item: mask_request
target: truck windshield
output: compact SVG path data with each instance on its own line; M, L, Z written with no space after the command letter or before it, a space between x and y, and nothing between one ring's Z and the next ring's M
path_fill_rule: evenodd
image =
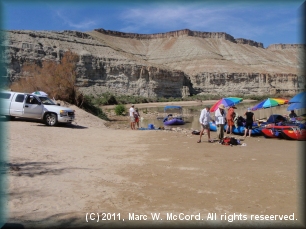
M39 99L41 100L42 104L47 105L57 105L49 98L44 96L40 96Z

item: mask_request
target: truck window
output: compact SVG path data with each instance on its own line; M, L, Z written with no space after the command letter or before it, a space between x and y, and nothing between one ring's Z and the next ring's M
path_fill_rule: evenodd
M9 99L11 95L10 93L0 93L0 99Z
M49 98L44 96L40 96L39 98L44 105L57 105Z
M28 96L26 100L26 103L29 104L38 104L38 100L34 97L32 96Z
M24 95L22 94L18 94L15 100L15 102L19 102L23 103L24 99Z

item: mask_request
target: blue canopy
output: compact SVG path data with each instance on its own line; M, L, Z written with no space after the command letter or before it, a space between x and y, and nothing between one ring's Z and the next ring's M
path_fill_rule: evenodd
M292 103L288 106L287 111L295 110L302 109L306 109L306 102L302 102L304 103Z
M306 99L306 93L305 91L300 93L299 93L293 97L293 98L289 100L289 103L305 103Z
M277 120L281 121L285 121L287 119L281 115L275 114L274 114L272 115L268 118L267 123L272 123L276 121Z
M289 100L289 104L290 104L287 109L288 111L292 110L305 109L306 107L306 92L302 92L298 94L293 97L293 98Z
M178 109L182 110L182 107L180 106L166 106L164 107L164 111L165 111L169 109Z

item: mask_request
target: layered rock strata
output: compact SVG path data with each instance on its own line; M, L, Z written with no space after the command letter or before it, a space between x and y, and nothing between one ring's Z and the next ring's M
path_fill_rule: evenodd
M237 39L235 39L230 35L224 32L208 32L192 31L188 29L181 30L164 33L150 34L149 34L126 33L122 32L100 29L93 30L107 35L120 37L124 38L143 39L153 39L168 38L172 37L189 36L205 38L222 38L226 40L228 40L235 43L244 44L249 44L249 45L258 47L263 48L263 44L261 43L246 39L241 38Z
M7 71L5 76L12 82L21 76L21 70L24 62L32 62L38 64L45 60L59 61L65 51L70 50L76 53L81 57L77 67L77 83L84 93L100 94L107 91L119 94L138 95L149 97L161 96L168 97L182 97L190 94L207 93L224 95L243 94L293 94L304 89L305 81L302 69L305 63L300 53L305 50L305 46L294 44L279 44L271 45L265 49L262 43L240 38L235 40L231 35L224 33L213 33L193 31L186 29L167 33L153 34L141 34L125 33L100 29L86 33L74 31L6 31L6 37L2 37L0 41L2 46L6 47L6 52L2 56L7 64Z

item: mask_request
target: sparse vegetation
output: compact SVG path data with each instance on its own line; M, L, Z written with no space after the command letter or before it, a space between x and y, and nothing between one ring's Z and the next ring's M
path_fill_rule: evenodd
M120 104L118 105L116 105L115 110L115 114L118 115L125 115L126 111L126 107L124 105Z
M91 113L103 119L107 119L107 117L100 108L96 107L90 98L85 98L76 85L76 64L79 60L78 55L68 50L64 55L59 63L52 61L44 61L38 64L32 62L26 63L22 69L22 73L23 77L16 81L11 84L11 89L14 91L19 91L24 92L31 93L35 91L43 91L47 93L49 97L68 102L86 110ZM109 98L110 102L115 102L114 98Z
M12 90L17 91L27 92L29 93L35 91L44 91L52 98L63 100L78 106L82 103L82 95L79 91L75 83L76 79L76 64L79 59L78 55L68 51L64 55L59 64L54 61L44 61L40 64L36 64L31 62L24 65L22 69L22 74L24 77L12 83L11 88Z
M102 111L102 109L98 107L93 104L91 99L87 96L85 96L84 99L84 101L80 107L81 108L90 113L104 120L109 121L109 119L106 114Z
M105 120L109 119L99 106L106 105L117 105L114 112L118 115L123 115L127 112L124 104L133 104L155 102L196 101L195 100L205 101L206 100L216 100L227 96L207 94L203 95L195 95L183 98L171 97L167 98L161 97L155 97L147 98L142 96L124 95L116 95L110 92L106 92L96 96L91 95L85 96L81 93L76 85L76 64L79 60L78 55L69 51L67 51L59 63L52 61L44 61L40 64L32 63L26 63L22 69L22 73L23 77L17 81L12 83L11 89L15 91L31 92L36 91L44 91L52 98L66 101L79 107ZM248 99L261 100L270 97L281 97L278 95L273 96L271 95L265 95L261 96L255 95L234 95L232 96Z
M246 95L248 96L242 95L235 95L227 96L207 94L205 95L195 95L183 98L179 98L171 97L167 98L161 97L154 97L148 98L140 96L124 95L115 95L109 92L107 92L96 96L90 95L89 98L91 99L92 103L96 105L97 106L109 105L124 104L136 104L140 103L161 102L165 102L194 101L217 100L218 100L224 97L237 97L244 98L244 100L248 99L253 100L261 100L265 99L269 97L281 97L278 95Z

